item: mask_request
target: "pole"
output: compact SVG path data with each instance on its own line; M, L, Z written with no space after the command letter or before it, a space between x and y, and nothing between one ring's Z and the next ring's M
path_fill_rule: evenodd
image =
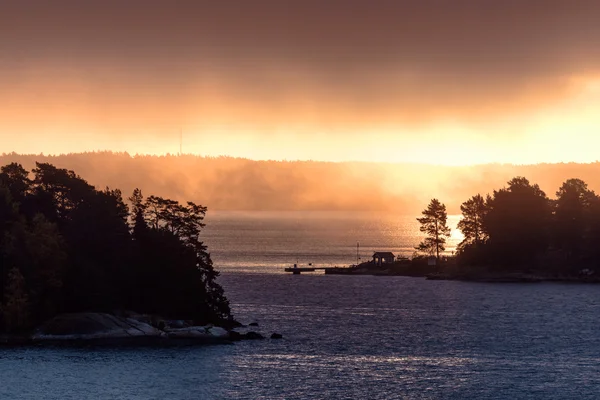
M359 243L357 240L357 251L356 255L357 259L357 266L359 263Z

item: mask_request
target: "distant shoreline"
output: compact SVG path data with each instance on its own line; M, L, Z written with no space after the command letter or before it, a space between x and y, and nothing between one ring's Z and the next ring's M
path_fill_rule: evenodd
M437 273L428 274L424 277L428 280L452 280L473 282L496 283L526 283L549 282L572 283L600 283L600 277L584 276L580 277L572 276L551 276L539 274L522 273L518 272L512 273L450 273L439 272Z
M383 269L370 266L362 266L347 268L329 268L324 272L329 275L360 275L383 276L400 276L424 278L428 280L450 280L472 282L495 283L526 283L549 282L574 283L600 283L600 276L574 276L554 275L524 272L497 272L470 270L466 271L419 271L416 269L393 265L387 269Z

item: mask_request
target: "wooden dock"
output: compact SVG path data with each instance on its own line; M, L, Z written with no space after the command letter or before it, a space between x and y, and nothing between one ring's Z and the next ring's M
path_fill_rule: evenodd
M317 270L325 270L328 268L324 267L289 267L284 269L285 272L291 272L295 275L298 275L302 273L300 272L314 272Z
M348 274L354 271L356 269L349 267L315 267L309 266L311 267L289 267L284 269L285 272L290 272L295 275L299 275L303 272L314 272L318 270L323 270L327 274Z

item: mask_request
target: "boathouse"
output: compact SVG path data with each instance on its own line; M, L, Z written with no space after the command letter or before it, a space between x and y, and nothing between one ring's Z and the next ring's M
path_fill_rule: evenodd
M392 264L394 263L395 257L393 253L391 252L375 252L373 255L373 264L376 266L381 266L385 264Z

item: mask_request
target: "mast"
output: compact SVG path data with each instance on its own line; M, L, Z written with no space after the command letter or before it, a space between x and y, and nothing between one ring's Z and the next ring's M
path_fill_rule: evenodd
M358 266L359 263L359 243L357 240L357 247L356 256L357 260L356 262Z
M179 155L181 156L183 154L182 151L182 130L180 127L180 144Z

